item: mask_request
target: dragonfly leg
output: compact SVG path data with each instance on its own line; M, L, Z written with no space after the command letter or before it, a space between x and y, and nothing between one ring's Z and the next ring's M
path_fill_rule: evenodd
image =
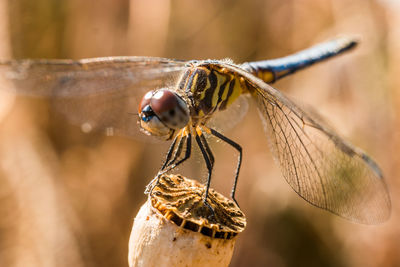
M154 179L150 182L146 188L145 193L147 194L151 194L154 187L157 186L160 177L165 173L173 169L182 163L190 157L191 153L191 134L186 132L181 135L177 135L170 147L168 151L166 159L162 167ZM186 142L186 147L185 156L181 160L177 161L182 153L182 149L185 142ZM171 157L174 151L175 151L173 158L171 160ZM179 137L179 141L177 147L176 144Z
M152 179L148 185L147 185L145 190L145 194L151 194L154 187L158 185L159 180L161 171L164 170L167 165L170 161L178 139L180 139L179 141L181 144L182 140L182 139L180 135L177 135L174 139L168 150L167 155L163 164L160 170L156 176L156 177Z
M182 135L179 141L177 146L176 147L173 158L169 161L164 163L163 166L160 171L161 172L165 170L169 167L176 163L177 159L179 158L182 153L183 146L186 141L186 136L182 137Z
M230 145L234 148L239 152L238 162L236 170L234 182L231 193L231 197L234 202L239 206L238 203L235 198L235 194L238 180L240 169L242 161L242 147L238 144L225 136L221 134L213 129L211 129L210 128L211 134L225 142Z
M211 181L211 177L214 163L214 157L210 148L203 134L199 128L197 129L195 138L198 145L205 161L207 168L208 172L208 176L206 186L204 201L204 203L212 212L214 215L214 210L207 201L210 185Z
M167 168L160 173L163 174L175 168L181 164L189 158L190 158L191 154L191 135L189 132L187 135L183 137L185 139L186 143L186 149L185 154L183 158L176 162L175 162L178 157L179 159L179 157L182 152L182 148L178 149L180 150L174 157L174 162L171 162L171 164L168 164Z
M166 158L160 170L166 169L165 168L168 164L169 160L170 161L172 154L175 149L175 146L179 137L180 141L182 140L181 136L179 135L177 135L174 139L171 145L168 150Z

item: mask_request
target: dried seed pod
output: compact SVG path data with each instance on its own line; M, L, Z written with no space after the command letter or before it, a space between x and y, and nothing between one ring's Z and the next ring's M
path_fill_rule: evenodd
M214 213L204 203L203 199L205 187L197 182L178 175L165 175L160 178L160 182L153 190L152 194L141 208L134 221L129 244L129 266L228 266L232 256L237 234L244 230L246 223L244 215L234 202L211 189L209 194L208 203L214 209Z

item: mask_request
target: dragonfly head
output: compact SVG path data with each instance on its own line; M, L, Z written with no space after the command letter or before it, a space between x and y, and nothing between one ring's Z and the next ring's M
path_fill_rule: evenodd
M176 93L167 89L160 89L156 90L150 91L143 97L139 106L140 127L144 130L146 134L167 138L170 138L174 131L185 127L189 121L189 110L184 100Z

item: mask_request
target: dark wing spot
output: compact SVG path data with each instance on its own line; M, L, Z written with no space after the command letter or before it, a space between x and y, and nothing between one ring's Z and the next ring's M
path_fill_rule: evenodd
M212 246L210 242L206 242L205 245L209 250Z

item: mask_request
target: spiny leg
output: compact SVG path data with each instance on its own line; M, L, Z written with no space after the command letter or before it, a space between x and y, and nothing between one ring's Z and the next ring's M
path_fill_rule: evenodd
M179 165L189 158L191 153L191 136L190 132L184 131L182 129L182 132L176 136L168 151L165 162L160 170L156 176L147 186L145 192L147 194L151 194L153 189L158 183L161 175L171 170ZM177 162L176 161L182 153L182 147L186 141L186 150L184 158L183 158ZM178 146L176 148L176 143L179 138ZM171 158L173 151L175 151L174 155L172 159Z
M214 166L215 159L213 154L204 135L203 134L199 136L204 147L207 153L211 164L211 168L215 167ZM211 173L210 171L207 181L206 188L205 201L207 200L210 186L211 180ZM211 206L209 206L212 210Z
M167 168L160 173L163 174L175 168L181 164L189 158L190 158L191 154L191 135L190 133L186 133L188 134L182 137L186 140L186 147L185 156L181 159L175 163L168 164ZM176 156L177 159L179 157L182 152L182 150L181 148L178 156ZM174 157L175 159L175 155Z
M199 128L198 128L196 132L196 134L195 138L198 145L205 161L207 168L208 172L208 176L206 186L204 201L204 203L214 214L214 210L207 201L210 186L212 171L214 163L214 157L210 149L206 140L203 135L203 134Z
M168 150L165 161L164 161L163 165L160 170L163 170L167 165L171 158L173 152L175 148L176 143L178 138L180 138L180 142L181 140L182 139L180 135L177 135L174 139Z
M174 157L168 164L164 169L159 171L158 176L160 176L167 172L168 172L175 168L181 164L189 158L190 158L191 154L191 134L189 133L184 133L186 134L182 137L183 141L179 143L179 144L176 150ZM186 141L186 145L185 154L183 158L177 161L177 159L181 156L182 152L182 144L185 143Z
M186 136L181 137L175 150L174 156L173 157L169 162L165 162L163 166L160 171L160 172L164 170L169 166L170 166L175 163L178 158L179 158L182 153L183 145L187 139Z
M242 161L242 147L238 144L225 136L221 134L213 129L210 129L212 135L213 135L230 145L234 148L239 152L238 162L237 166L236 171L234 182L231 193L231 197L234 202L239 206L235 198L236 187L237 185L240 169Z
M207 141L206 140L206 139L203 134L199 136L203 145L204 145L206 151L208 155L212 166L214 166L214 162L215 162L214 156L209 146Z
M165 168L170 161L178 139L180 144L182 142L182 138L180 134L178 134L174 139L169 148L164 162L159 172L158 173L150 182L146 187L145 192L145 194L151 194L154 187L158 185L159 180L161 171L165 169Z

